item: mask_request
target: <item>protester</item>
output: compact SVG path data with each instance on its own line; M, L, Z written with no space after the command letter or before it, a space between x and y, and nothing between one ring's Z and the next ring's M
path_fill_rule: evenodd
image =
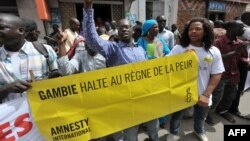
M64 44L61 44L60 48L59 46L59 55L61 56L58 60L58 64L61 71L63 75L68 75L82 72L86 72L94 70L101 69L106 67L106 61L104 57L92 49L87 46L85 46L86 50L74 54L73 58L69 60L69 58L67 54L66 55L66 50Z
M104 27L104 22L101 17L97 17L96 20L95 24L96 28L97 29L101 27Z
M159 15L156 19L158 23L159 27L159 36L163 38L167 44L170 50L171 49L173 48L175 43L174 34L170 31L166 29L165 30L166 23L166 19L164 15Z
M22 20L18 17L10 14L0 14L0 24L1 28L0 29L1 37L0 44L4 44L2 48L0 48L1 59L0 64L1 62L0 85L0 100L3 102L25 96L25 91L29 89L31 86L29 82L26 82L31 80L31 76L29 70L33 71L35 79L42 79L48 77L49 71L45 57L36 50L31 42L29 42L24 39L25 31L25 25ZM57 69L56 54L52 51L50 51L51 60L50 61L50 66ZM20 66L22 62L22 68Z
M221 20L216 20L214 23L214 29L213 30L215 38L216 39L223 37L226 33L226 31L223 26L224 26L224 22Z
M57 24L53 24L52 26L53 32L48 35L49 36L44 36L44 38L47 42L47 43L53 47L57 46L56 41L56 36L59 32L59 26Z
M59 67L63 75L69 75L78 73L87 72L104 68L106 68L106 60L102 55L98 53L94 50L93 49L88 47L85 43L85 40L83 40L79 43L77 44L76 49L78 49L78 51L77 51L74 53L72 58L67 54L65 46L66 35L62 32L61 31L57 39L59 46L59 52L60 58L57 60L58 62ZM113 135L115 140L117 138L119 139L123 137L122 132L118 132ZM106 141L107 137L105 137L107 136L96 139L90 141ZM79 48L84 48L80 51L79 51L78 47ZM80 35L77 37L81 37L81 35ZM123 141L121 140L120 140L118 141ZM83 45L84 43L84 46L81 45Z
M80 25L78 20L74 18L73 17L70 21L71 25L71 28L69 29L67 29L62 33L60 29L59 30L57 35L56 33L56 43L58 40L62 40L58 42L60 43L59 45L57 42L57 46L59 46L59 47L63 45L64 46L66 50L65 50L69 60L77 53L79 53L85 50L85 38L77 32L76 31L79 30L80 27L77 26L81 26ZM62 53L58 53L59 57L61 57ZM70 42L70 48L68 48L69 46L69 40ZM74 30L75 32L73 33L72 31ZM60 42L63 41L65 42L63 43ZM61 50L62 52L62 49Z
M57 24L53 24L52 26L53 32L49 34L49 37L53 37L52 38L57 34L59 33L59 25Z
M23 19L23 20L25 24L25 38L26 40L31 42L36 41L38 40L40 32L37 28L37 23L36 25L35 21L27 19Z
M238 88L236 97L233 101L231 106L229 110L229 112L241 118L245 119L250 120L250 115L247 115L240 112L239 109L240 97L243 95L246 81L247 76L250 65L249 54L250 53L249 51L246 55L246 58L241 58L241 59L238 63L238 65L240 73L240 81L238 85ZM245 39L246 41L247 42L248 42L247 48L245 48L246 52L248 47L249 50L250 48L250 42L249 44L250 38L250 12L246 12L241 15L241 20L245 25L244 24L245 28L244 33L242 36L244 41ZM242 60L243 59L245 60Z
M141 26L142 28L142 22L140 21L136 21L136 25L134 26Z
M151 19L152 20L148 20L143 24L142 31L142 37L138 39L138 41L137 42L139 46L142 46L147 53L148 59L152 59L162 57L168 54L170 51L164 39L158 36L159 31L158 24L155 20ZM143 124L146 126L150 136L151 140L155 141L159 141L158 132L159 128L159 124L158 119L154 119ZM136 130L135 132L137 132Z
M142 27L138 25L135 25L133 28L134 33L133 34L134 43L135 41L136 43L141 36L142 31Z
M109 25L111 25L111 29L108 33L109 36L111 36L115 34L117 35L118 34L117 25L116 21L114 20L110 22L112 23Z
M175 41L174 45L179 44L180 41L179 41L181 37L181 35L176 24L172 24L171 26L171 30L174 35L174 39Z
M103 39L105 40L109 40L109 36L110 37L107 33L106 35L106 31L104 27L99 27L97 30L98 35Z
M148 20L143 24L142 31L142 37L138 39L137 44L138 42L138 45L142 46L147 53L148 59L152 59L161 57L167 55L170 51L170 50L166 42L162 37L158 36L159 31L158 24L155 20L151 19L152 20Z
M224 71L221 79L220 82L216 88L213 93L213 104L211 107L209 114L207 118L207 123L209 123L213 124L213 120L211 116L211 112L213 112L216 108L216 113L217 113L227 120L232 123L235 123L235 119L233 115L231 115L228 111L232 104L232 102L235 98L237 90L237 86L240 80L240 75L238 67L238 62L240 61L241 57L246 57L245 50L244 52L244 47L245 45L241 41L237 39L237 36L241 36L244 32L244 25L241 23L235 22L229 22L225 24L226 33L223 37L216 40L215 42L215 46L218 47L222 55L223 61L223 63L225 67L225 73Z
M80 28L80 23L78 19L73 17L72 17L69 22L70 27L69 28L64 30L64 32L67 36L65 37L67 38L65 46L66 46L66 51L70 51L69 50L72 46L76 38L79 34Z
M105 28L105 31L108 36L110 36L109 33L111 30L111 24L108 22L104 22L104 27L101 28ZM97 28L97 30L98 30L98 29Z
M58 69L54 67L54 65L51 66L51 60L55 60L54 59L55 56L52 54L56 54L56 53L53 48L49 45L39 40L38 40L40 32L37 28L37 26L36 22L32 20L24 19L25 27L25 35L24 35L26 40L30 42L32 42L33 45L36 50L45 57L47 64L45 65L47 65L49 69L49 73L48 77L51 78L55 78L61 76L61 75ZM53 55L50 55L51 54Z
M203 18L198 18L198 17L190 20L189 24L185 28L183 34L181 38L180 45L177 45L171 50L170 55L178 54L183 53L187 51L195 51L199 59L198 82L198 93L199 97L198 102L194 107L194 132L197 137L202 141L208 141L205 131L204 125L207 114L209 110L209 106L211 105L211 94L214 89L217 85L221 78L221 75L224 70L223 64L220 52L216 47L212 46L213 40L214 39L212 27L210 25L209 21ZM167 137L167 141L176 141L179 137L178 135L180 131L180 123L185 113L185 108L184 110L178 111L172 114L170 125L170 133Z
M133 45L132 32L132 26L129 22L128 20L124 19L120 20L118 24L118 31L119 41L118 43L104 40L98 36L97 32L96 31L93 16L93 10L92 8L93 0L84 0L84 9L83 26L83 30L84 36L86 39L86 43L93 49L101 54L106 58L107 66L109 67L121 65L130 63L134 62L143 61L147 59L146 54L143 48L134 44ZM136 141L137 139L137 132L135 132L129 128L124 130L124 141ZM121 139L117 138L119 139L114 139L117 140L122 140Z
M250 18L250 12L246 12L242 14L241 19L242 21L245 25L245 30L243 35L242 35L244 39L249 41L250 39L250 29L249 31L250 25L250 21L249 16Z
M24 102L27 101L26 95L26 91L31 88L30 80L34 79L37 80L47 78L49 71L49 67L47 66L47 62L44 56L37 51L31 42L24 40L25 30L25 25L23 21L18 17L14 15L0 13L0 36L1 34L0 44L3 44L3 47L0 48L0 64L1 68L0 75L0 103L4 103L10 101L15 101L20 100ZM38 130L32 118L30 116L30 122L32 122L32 139L38 141L42 141L43 139ZM49 51L51 58L50 62L50 66L57 69L56 55L51 51ZM19 129L14 126L10 129L17 132ZM5 137L4 133L1 137ZM34 77L30 77L32 76L31 71Z

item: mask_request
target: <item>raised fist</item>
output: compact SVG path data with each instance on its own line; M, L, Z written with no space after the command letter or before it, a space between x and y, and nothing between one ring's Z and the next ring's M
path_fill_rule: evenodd
M93 2L93 0L84 0L84 4L85 8L87 8L91 7L91 6Z

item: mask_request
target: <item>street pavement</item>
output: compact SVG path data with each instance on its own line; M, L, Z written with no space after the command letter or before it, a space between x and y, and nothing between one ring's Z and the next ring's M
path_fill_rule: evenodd
M220 116L216 114L213 115L216 124L213 126L211 126L207 124L205 124L205 127L206 131L209 141L223 141L224 131L224 125L228 124L228 125L232 124ZM189 119L187 119L182 121L181 126L181 137L179 141L199 141L197 137L193 134L193 118ZM239 110L240 108L241 113L248 114L250 114L250 91L248 91L244 93L244 94L241 98L240 105ZM160 141L166 141L166 137L168 133L169 135L169 122L167 122L166 127L166 129L160 129L159 132ZM242 118L235 117L236 119L236 123L233 124L237 125L249 125L250 127L250 120L240 119ZM138 137L138 141L144 141L148 137L144 130L142 129L140 129Z

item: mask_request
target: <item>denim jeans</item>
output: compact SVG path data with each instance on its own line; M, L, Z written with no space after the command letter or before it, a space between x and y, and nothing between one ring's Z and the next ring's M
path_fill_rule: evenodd
M108 136L112 136L114 140L115 141L124 141L123 131L119 131L119 132L114 133ZM105 137L102 137L98 139L94 140L95 141L106 141L107 139L106 135Z
M138 140L137 137L139 126L140 125L136 125L136 126L131 127L124 130L124 141L137 141Z
M153 141L159 141L158 133L159 127L159 123L158 119L154 119L154 120L149 121L145 123L144 123L148 130L149 134L149 135ZM137 141L138 139L137 140L139 125L137 125L132 127L131 127L124 130L124 141Z
M195 105L194 108L194 129L196 133L200 134L205 132L204 123L205 125L205 119L209 110L209 107L202 107L198 105ZM170 123L170 133L177 135L180 131L180 127L181 121L186 111L186 109L180 111L178 111L172 114L171 120Z
M158 119L154 119L154 120L149 121L143 124L147 127L148 131L148 133L152 140L155 141L159 141L158 133L159 127L159 120Z

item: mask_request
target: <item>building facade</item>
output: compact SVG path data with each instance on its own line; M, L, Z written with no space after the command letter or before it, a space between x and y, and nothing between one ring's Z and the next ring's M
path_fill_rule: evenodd
M250 2L250 0L179 0L178 9L177 20L177 24L181 30L182 30L186 22L190 20L191 18L196 16L205 17L213 21L218 20L228 21L232 20L236 17L240 16L246 9L247 6Z
M143 22L148 19L155 18L159 15L165 15L167 18L167 25L169 26L172 24L177 22L177 20L178 0L95 0L93 6L95 10L95 18L100 17L105 21L114 20L118 21L119 19L126 18L130 20L133 25L136 21L140 21ZM62 24L63 28L68 26L67 20L68 21L70 17L77 17L80 21L82 18L82 9L83 7L82 0L51 0L49 2L50 7L57 1L59 6L60 11L62 18Z
M129 19L132 23L139 21L143 22L148 19L155 18L159 15L164 15L167 19L167 25L169 28L172 24L176 23L181 31L182 30L186 22L195 16L206 17L214 21L220 19L226 21L232 20L236 17L241 15L245 11L250 9L249 7L250 0L94 0L95 18L99 17L106 21L116 20L117 21L120 19L125 18ZM31 19L35 20L38 25L39 30L41 30L42 35L50 33L52 29L51 28L53 24L58 24L64 29L69 26L69 22L68 22L71 17L77 17L81 22L82 16L83 0L45 0L51 19L47 21L41 20L38 18L37 13L35 0L10 0L6 1L0 1L0 12L4 12L11 13L21 16L22 18Z
M167 21L166 25L169 27L170 27L170 25L177 22L178 3L178 0L137 0L133 2L131 8L127 13L134 15L135 19L139 21L143 22L148 19L154 19L158 16L160 15L164 15L166 17Z
M95 0L94 3L93 7L95 10L95 19L98 17L105 21L118 20L124 18L124 4L125 6L124 0ZM68 22L71 17L77 17L80 21L82 20L83 12L82 13L83 5L83 0L50 0L49 4L50 6L54 4L52 3L58 3L58 7L53 7L55 8L59 8L59 9L61 16L62 22L62 26L63 28L68 27Z

